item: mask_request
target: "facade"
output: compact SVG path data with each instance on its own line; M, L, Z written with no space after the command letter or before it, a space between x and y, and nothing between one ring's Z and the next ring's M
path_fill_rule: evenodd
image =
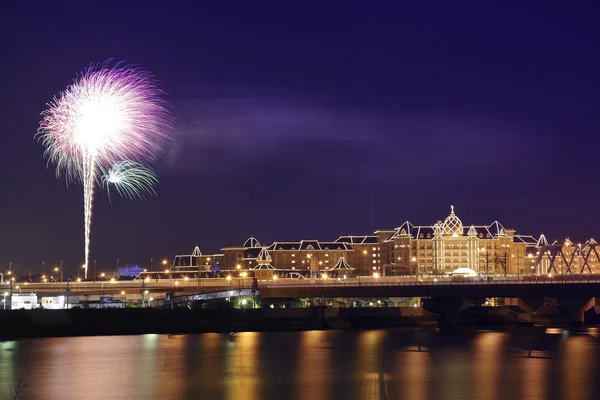
M176 257L173 270L189 269L203 271L203 275L217 268L221 276L249 271L261 279L267 279L275 275L284 276L326 277L353 276L427 276L448 275L459 269L474 270L479 276L504 275L523 275L562 273L594 273L600 266L600 256L593 238L582 244L574 244L567 238L564 243L548 243L543 234L537 239L530 235L517 234L515 230L506 228L497 220L488 225L464 225L451 205L450 213L446 218L431 225L415 225L407 220L396 229L376 231L373 235L344 235L332 242L324 242L316 240L303 240L292 242L275 242L264 246L254 237L248 238L242 246L224 247L221 254L203 255L197 247L192 255Z
M514 229L506 229L497 220L489 225L472 225L465 227L452 208L450 214L446 219L427 226L417 226L407 221L397 228L389 240L386 249L390 256L386 257L388 273L395 274L444 275L460 268L468 268L482 275L508 274L513 275L529 273L526 269L526 257L528 247L537 245L537 240L530 236L517 235Z

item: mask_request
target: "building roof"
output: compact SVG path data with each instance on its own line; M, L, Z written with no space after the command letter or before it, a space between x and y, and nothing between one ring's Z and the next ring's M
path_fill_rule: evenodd
M256 259L257 263L257 265L250 269L255 270L272 270L276 268L271 265L272 259L266 247L262 247L261 250Z
M451 212L443 222L439 221L432 225L415 225L406 220L401 226L397 228L391 238L392 239L407 237L418 239L433 239L436 235L457 236L475 236L480 239L497 239L501 237L510 237L503 225L499 222L495 221L488 225L477 225L463 226L462 222L455 213L452 205ZM520 235L522 239L517 238L514 234L515 240L523 242L528 240L527 236Z
M454 208L455 207L451 206L451 212L449 216L445 220L443 224L443 235L462 235L464 234L463 230L463 226L462 222L454 212Z
M378 240L377 236L367 235L363 236L359 236L349 235L347 236L341 236L337 239L335 241L336 243L343 242L351 244L377 244Z
M320 242L317 240L303 240L299 242L275 242L268 247L268 250L272 251L275 250L296 250L300 251L323 250L353 250L350 244L343 242Z
M261 247L261 246L257 239L256 239L252 236L251 236L244 242L243 247L246 248L257 248Z
M531 246L536 246L539 240L530 235L514 235L513 237L515 242L519 243L523 243L528 245Z

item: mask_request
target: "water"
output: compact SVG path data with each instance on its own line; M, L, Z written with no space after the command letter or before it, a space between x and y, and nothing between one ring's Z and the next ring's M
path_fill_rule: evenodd
M232 337L224 334L124 336L34 339L0 343L0 393L6 392L10 384L23 380L26 388L26 399L230 399L251 400L260 399L309 400L332 399L589 399L600 398L600 343L595 335L535 334L492 332L459 333L449 336L431 331L321 331L278 333L239 333Z

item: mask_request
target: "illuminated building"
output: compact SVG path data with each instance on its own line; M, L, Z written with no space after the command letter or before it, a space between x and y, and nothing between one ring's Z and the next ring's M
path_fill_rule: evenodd
M205 274L215 274L215 268L221 274L254 271L254 276L267 279L276 274L282 277L302 275L306 277L324 275L333 277L357 275L362 276L397 276L407 275L420 276L445 275L460 268L467 268L482 276L493 275L523 275L561 273L590 273L600 266L600 256L596 248L596 243L592 238L583 244L574 244L567 238L564 243L549 243L543 234L537 239L530 235L517 234L514 229L507 229L497 220L488 225L464 225L451 206L450 215L432 225L415 225L408 220L393 230L378 230L373 235L341 236L333 242L310 240L287 242L276 241L269 245L263 245L254 237L248 238L242 246L224 247L221 254L203 255L197 247L192 255L175 257L174 269L198 269Z
M497 220L489 225L472 225L465 227L452 208L450 214L446 219L427 226L419 226L407 221L397 228L385 242L383 250L386 254L386 273L394 275L419 274L436 275L449 273L459 268L469 268L480 274L516 274L530 273L526 269L526 260L527 248L537 245L537 240L531 236L517 235L513 229L506 229Z

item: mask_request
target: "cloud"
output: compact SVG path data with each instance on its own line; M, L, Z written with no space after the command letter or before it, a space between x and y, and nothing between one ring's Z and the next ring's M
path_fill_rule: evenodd
M274 99L229 98L225 99L203 99L179 105L176 110L177 136L167 156L167 172L200 176L234 175L242 171L260 171L274 174L304 170L338 179L370 179L379 182L388 182L392 179L402 182L453 175L457 177L475 177L490 173L516 173L519 163L536 156L530 152L534 144L524 133L506 123L479 117L449 116L434 112L415 116L393 115L358 109L309 106L288 100Z

